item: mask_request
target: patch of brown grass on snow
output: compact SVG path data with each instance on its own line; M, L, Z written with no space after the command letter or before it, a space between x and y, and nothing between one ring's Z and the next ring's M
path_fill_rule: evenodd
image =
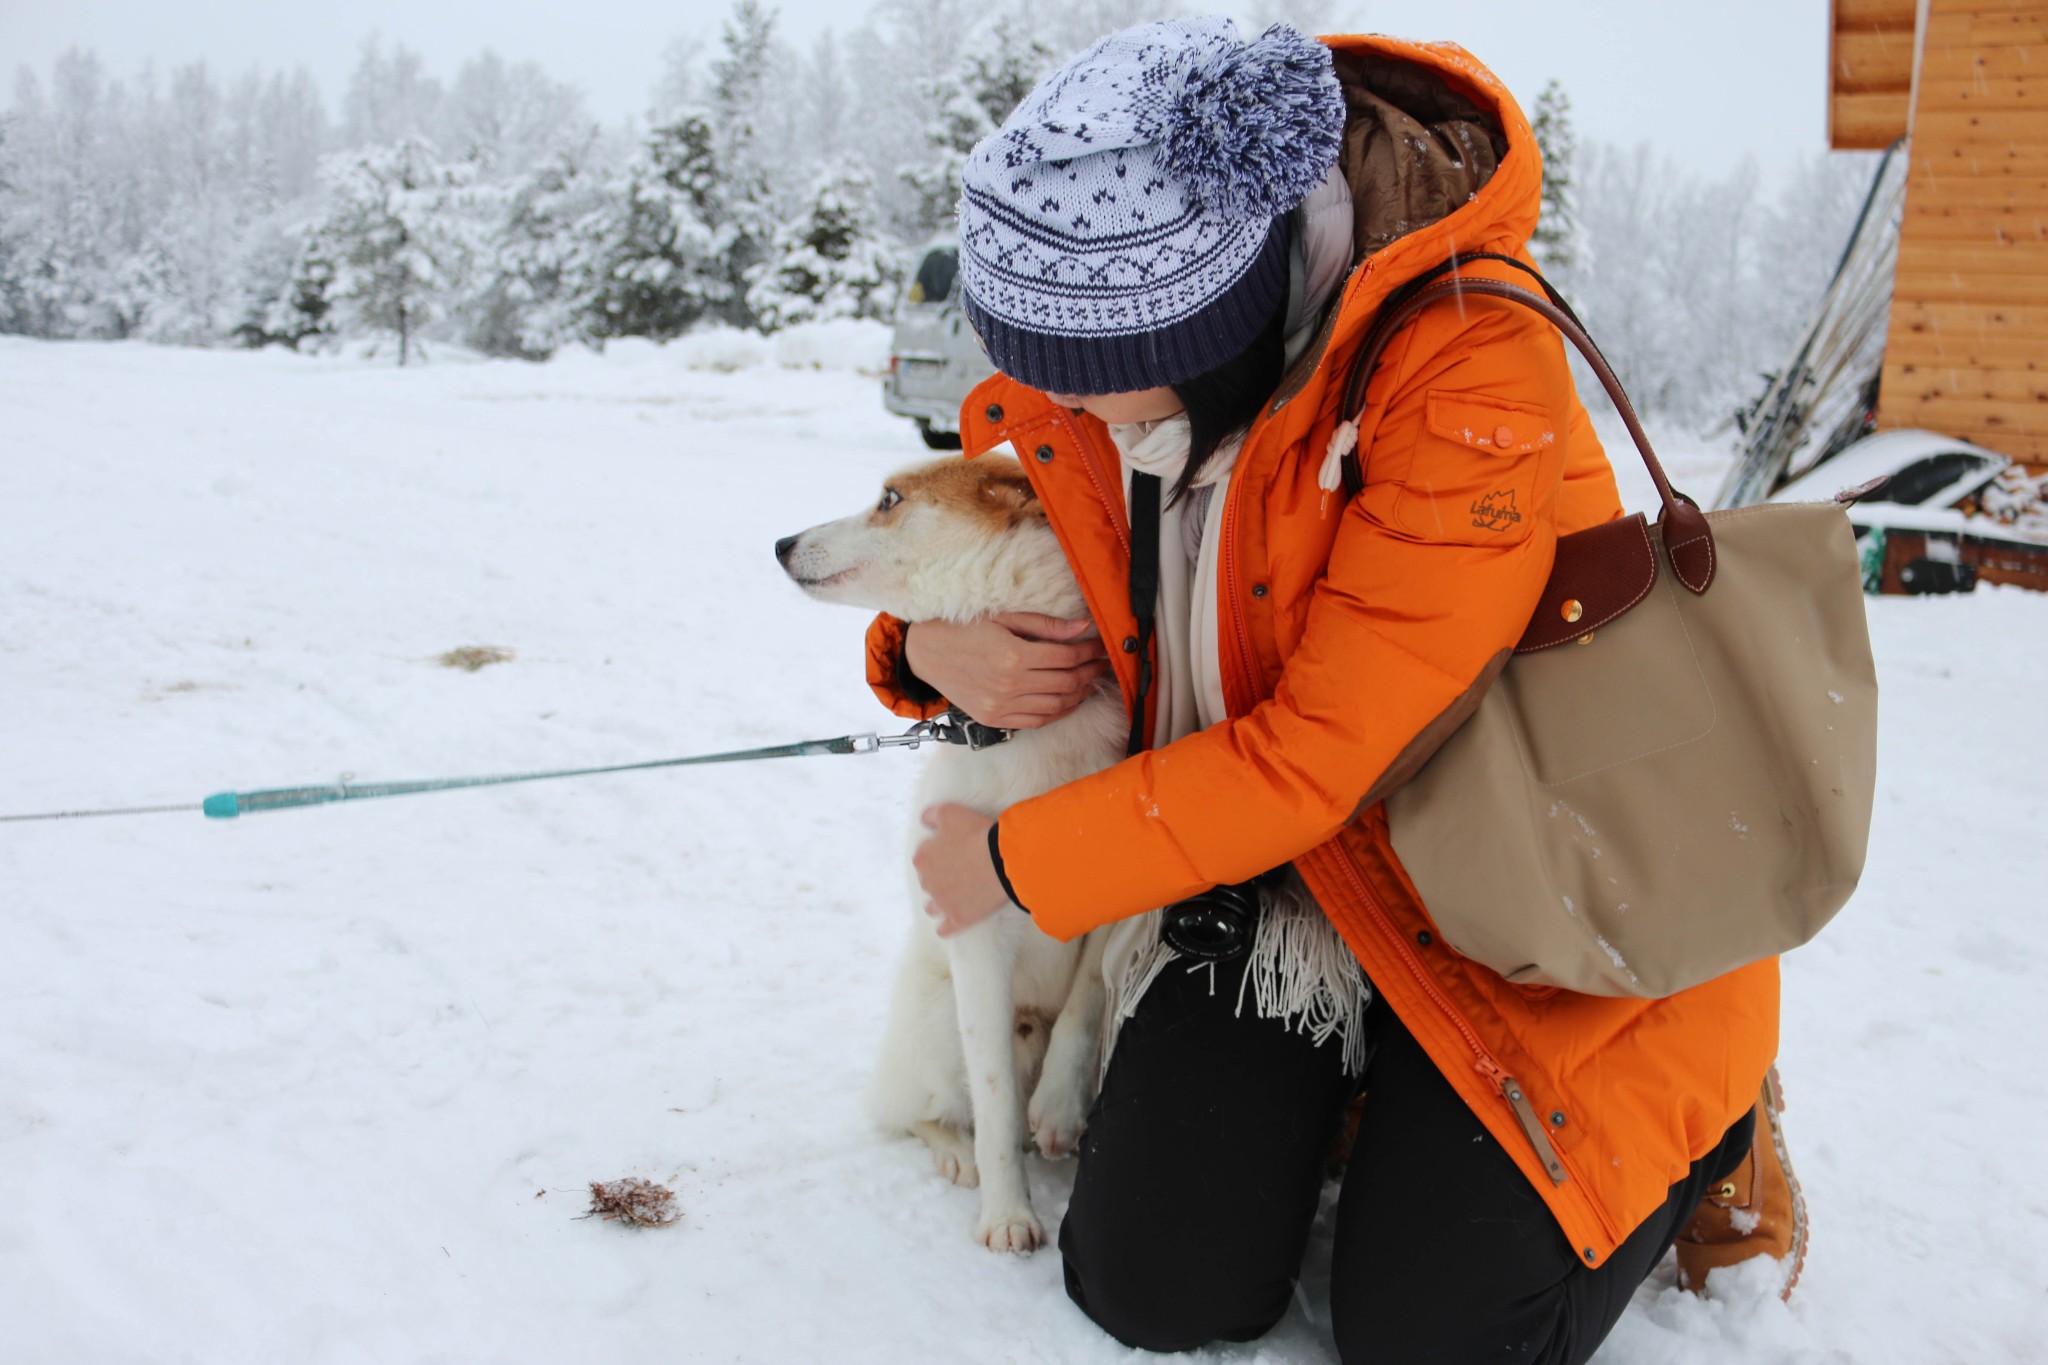
M491 664L509 661L515 657L512 649L493 645L473 645L452 649L435 657L434 662L441 666L475 672Z
M637 1177L629 1177L612 1182L591 1182L591 1207L580 1218L599 1216L606 1221L620 1221L634 1226L647 1227L667 1226L680 1220L681 1214L674 1192L666 1187Z

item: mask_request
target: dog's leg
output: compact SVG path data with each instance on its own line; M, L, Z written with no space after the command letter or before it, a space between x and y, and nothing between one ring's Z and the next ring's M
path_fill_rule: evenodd
M1052 1159L1071 1155L1076 1151L1095 1087L1098 1067L1098 1051L1107 993L1101 965L1108 934L1094 931L1085 937L1071 989L1054 1025L1041 1076L1027 1110L1027 1119L1040 1152Z
M1019 927L989 919L950 938L949 945L968 1086L974 1117L974 1156L981 1184L981 1209L974 1236L992 1250L1028 1253L1044 1241L1043 1229L1032 1214L1023 1162L1023 1099L1020 1095L1012 1039L1015 1022L1013 979Z
M936 1169L940 1176L963 1188L974 1188L978 1183L978 1174L974 1158L972 1141L956 1127L939 1121L923 1120L910 1125L911 1133L924 1141L933 1154Z

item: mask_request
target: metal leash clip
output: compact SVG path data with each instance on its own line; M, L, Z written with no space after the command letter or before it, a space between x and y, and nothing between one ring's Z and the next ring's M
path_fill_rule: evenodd
M902 735L877 737L876 747L907 747L913 750L928 742L966 746L970 752L978 752L1006 742L1013 737L1014 730L984 725L968 717L956 707L939 717L918 721Z

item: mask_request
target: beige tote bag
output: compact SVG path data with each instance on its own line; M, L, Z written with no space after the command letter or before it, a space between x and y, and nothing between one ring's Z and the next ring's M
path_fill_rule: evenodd
M1639 514L1559 539L1554 571L1523 639L1472 715L1387 803L1394 847L1445 941L1514 982L1609 996L1662 997L1809 941L1847 901L1863 869L1874 796L1877 690L1853 533L1843 504L1766 504L1707 514L1674 493L1617 380L1567 309L1509 283L1453 277L1428 286L1389 310L1369 338L1352 373L1345 411L1357 413L1380 349L1416 311L1458 296L1500 298L1542 312L1583 352L1611 394L1659 490L1663 512L1655 526Z

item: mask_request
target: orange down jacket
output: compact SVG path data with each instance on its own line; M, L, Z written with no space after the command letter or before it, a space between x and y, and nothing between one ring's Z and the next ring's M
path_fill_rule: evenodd
M1456 46L1345 36L1323 40L1338 51L1409 64L1493 113L1508 145L1493 176L1469 203L1358 261L1324 332L1246 436L1228 485L1218 590L1228 720L1009 809L999 823L1006 874L1041 929L1062 939L1291 860L1379 991L1542 1196L1584 1263L1599 1265L1753 1103L1777 1045L1778 966L1769 959L1664 1000L1610 999L1512 985L1445 946L1391 847L1383 804L1362 802L1410 742L1521 636L1552 564L1556 537L1620 514L1611 472L1575 392L1558 333L1533 313L1494 300L1436 306L1394 339L1369 387L1358 439L1365 485L1348 503L1316 483L1351 359L1388 292L1457 253L1496 252L1524 259L1540 203L1540 159L1524 114L1492 74ZM1018 452L1077 574L1129 704L1136 695L1135 622L1127 600L1128 524L1116 450L1102 424L998 375L970 395L961 417L969 457L1007 442ZM869 633L869 682L899 715L932 715L894 685L903 624L884 616ZM1520 280L1512 267L1475 261L1466 273ZM1472 857L1486 857L1486 830L1472 829Z

